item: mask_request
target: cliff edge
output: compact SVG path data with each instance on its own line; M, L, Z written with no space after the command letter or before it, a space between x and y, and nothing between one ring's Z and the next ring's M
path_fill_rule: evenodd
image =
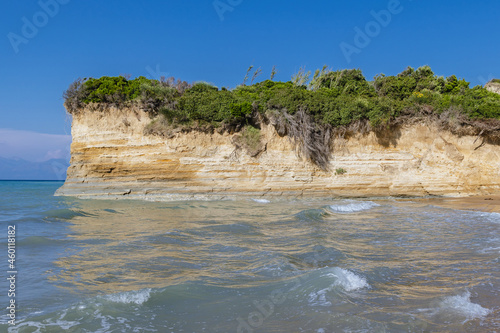
M491 92L495 93L500 94L500 80L496 79L494 79L490 81L483 87L486 89Z
M355 134L334 140L327 172L297 156L294 146L286 136L280 136L272 125L261 124L261 141L263 149L257 154L250 154L235 143L240 134L191 132L174 134L171 138L143 134L151 119L147 113L138 108L130 107L103 111L85 110L73 115L72 131L71 160L66 182L55 194L91 198L142 198L156 200L219 199L244 196L253 198L275 196L291 196L295 197L330 196L368 197L381 196L459 196L488 195L500 191L500 146L492 143L483 137L471 136L458 136L440 129L431 123L415 123L392 128L380 133L371 132Z

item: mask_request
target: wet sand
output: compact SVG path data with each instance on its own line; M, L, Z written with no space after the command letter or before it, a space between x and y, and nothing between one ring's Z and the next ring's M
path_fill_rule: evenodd
M425 203L442 207L455 209L475 211L494 212L500 213L500 195L492 195L488 196L477 196L473 197L453 198L426 198L418 199L419 202Z

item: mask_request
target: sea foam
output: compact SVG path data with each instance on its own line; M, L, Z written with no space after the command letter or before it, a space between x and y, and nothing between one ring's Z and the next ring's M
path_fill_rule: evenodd
M337 278L335 285L341 286L344 290L348 291L352 291L364 288L370 287L365 278L357 275L351 271L340 268L335 268L335 271L328 274Z
M142 290L125 292L114 294L103 296L104 299L111 302L127 304L134 303L140 305L148 301L151 295L151 289L147 288Z
M462 319L464 323L470 320L486 317L492 311L477 304L470 301L470 293L468 291L460 295L444 297L435 307L426 309L419 309L419 312L426 313L432 317L442 318L440 320L452 321L456 320L457 317Z
M487 315L491 312L489 309L485 308L478 304L472 303L470 299L470 292L467 292L461 295L447 297L441 301L440 306L440 311L448 311L465 317L469 320L483 317Z
M261 203L265 204L270 203L270 200L264 199L258 199L254 198L251 200L257 203Z
M343 201L339 203L334 205L330 205L329 208L332 212L337 213L350 213L363 211L371 209L380 205L374 202L370 201L361 201L349 200L347 201Z

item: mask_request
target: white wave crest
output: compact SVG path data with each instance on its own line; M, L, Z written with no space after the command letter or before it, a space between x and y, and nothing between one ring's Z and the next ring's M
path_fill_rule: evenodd
M335 276L337 279L334 285L341 286L344 290L348 291L352 291L364 288L370 287L365 278L357 275L351 271L339 268L336 268L334 272L328 274L331 276Z
M329 206L329 208L332 212L337 213L350 213L363 211L371 209L380 205L374 202L370 201L359 201L351 200L349 201L344 201L338 204L332 205Z
M335 281L326 288L321 289L317 291L310 292L308 295L308 301L309 305L314 306L323 306L327 307L333 305L327 298L327 293L339 287L343 289L348 292L370 287L365 278L357 275L351 271L336 267L337 268L328 268L328 272L321 276L328 278L331 282L331 278L334 278Z
M114 294L104 296L103 298L111 302L127 304L134 303L140 305L148 301L151 295L151 289L147 288L142 290L125 292Z
M265 204L270 203L270 200L264 199L256 199L255 198L251 199L251 200L257 203L261 203Z
M467 292L462 295L453 296L447 297L440 303L440 309L443 311L449 311L465 317L469 320L483 317L487 315L491 312L489 309L485 308L478 304L472 303L470 300L470 294L471 293Z

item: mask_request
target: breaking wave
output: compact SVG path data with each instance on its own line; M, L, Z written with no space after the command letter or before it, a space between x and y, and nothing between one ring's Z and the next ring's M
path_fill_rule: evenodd
M310 306L331 306L332 304L327 294L335 290L340 291L350 292L370 287L365 278L345 269L336 267L334 268L329 268L321 269L322 273L314 282L314 286L319 286L324 285L325 281L328 285L325 287L327 288L321 287L317 290L310 291L308 295L308 302Z
M470 292L467 292L461 295L447 297L442 300L440 304L440 311L451 312L467 318L467 320L484 317L490 313L490 310L481 306L481 305L471 302L470 297Z
M469 291L468 291L460 295L446 297L439 301L435 307L426 309L420 309L419 311L435 319L439 319L439 321L451 322L457 320L462 320L464 323L470 320L482 318L491 313L491 310L485 308L478 304L471 302L470 297L471 296Z
M348 200L337 204L328 206L329 210L335 213L350 213L364 211L380 206L380 205L374 202L370 201L362 201Z
M112 302L119 303L127 304L134 303L140 305L148 301L151 295L151 288L141 290L137 291L131 291L114 294L103 296L104 299Z

